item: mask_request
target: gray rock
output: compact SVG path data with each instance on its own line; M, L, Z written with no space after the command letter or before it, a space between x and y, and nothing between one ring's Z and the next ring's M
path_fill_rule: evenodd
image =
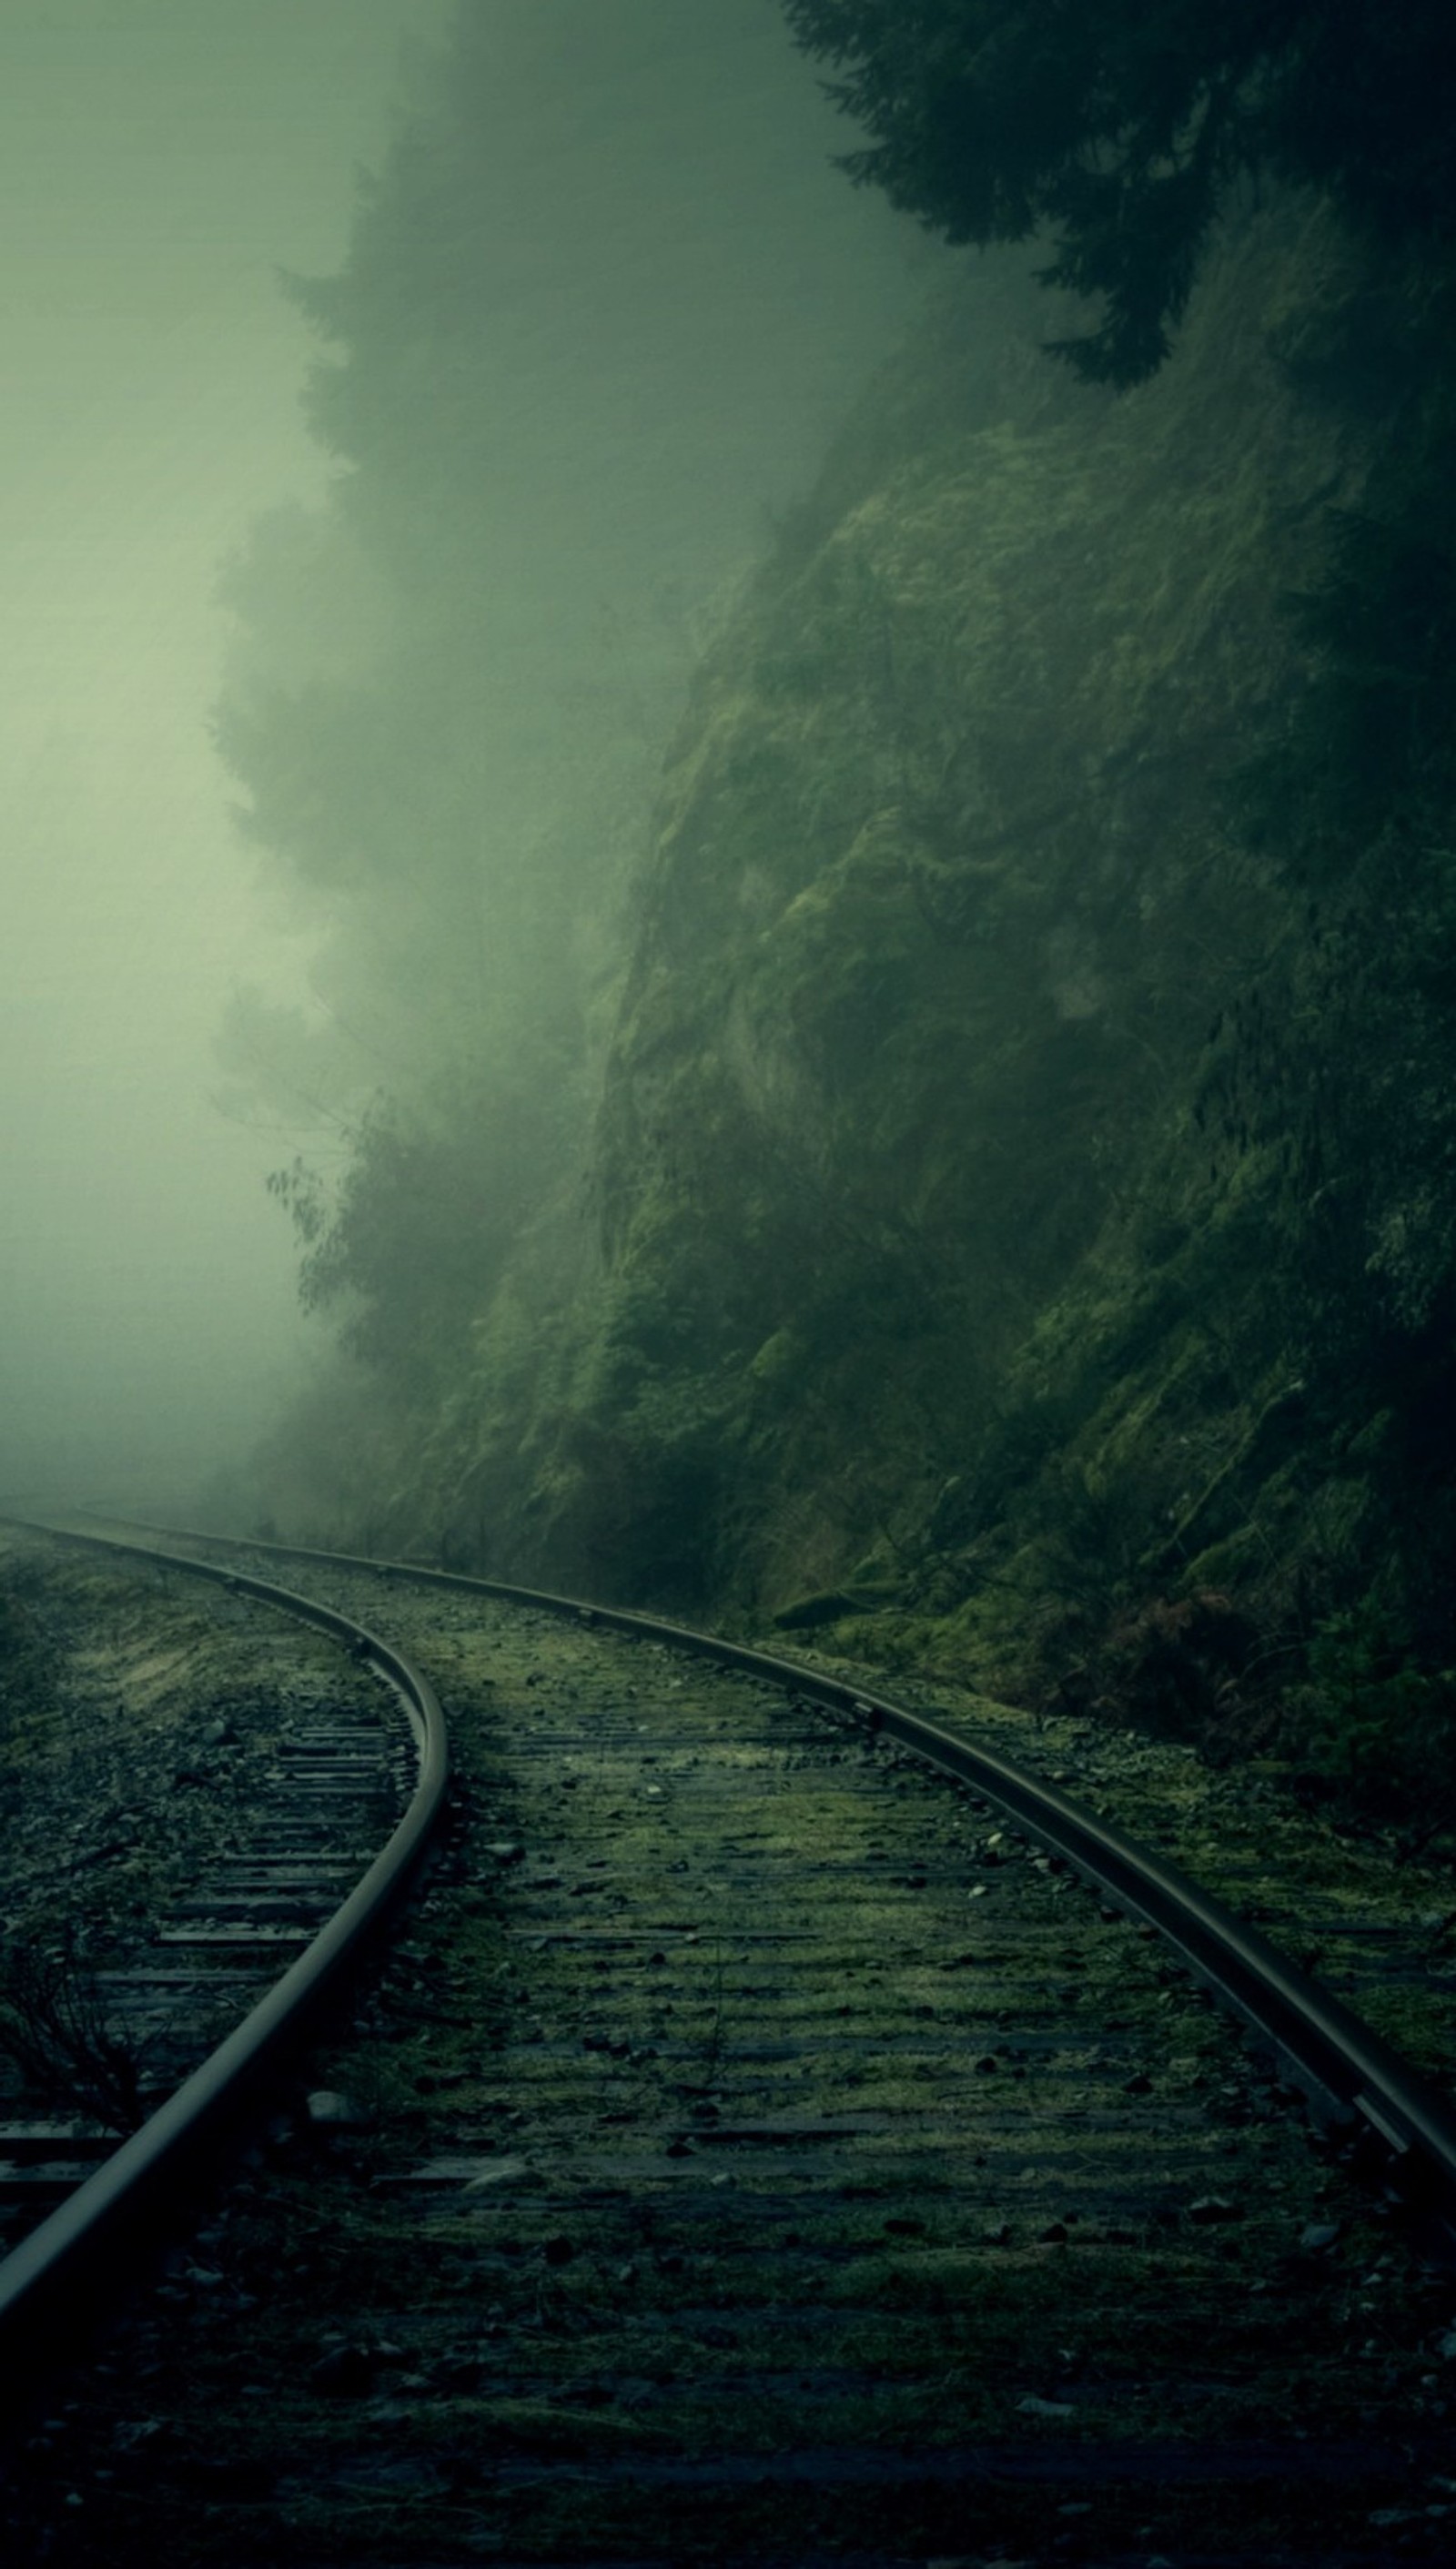
M342 2091L316 2090L307 2095L305 2108L309 2124L315 2129L340 2131L368 2129L374 2119L370 2110Z
M523 2157L515 2156L497 2159L481 2167L478 2172L469 2178L466 2185L466 2192L479 2192L524 2178L533 2173L530 2162Z
M1335 2245L1341 2234L1341 2224L1337 2222L1309 2223L1301 2233L1299 2244L1301 2251L1312 2252L1326 2250Z

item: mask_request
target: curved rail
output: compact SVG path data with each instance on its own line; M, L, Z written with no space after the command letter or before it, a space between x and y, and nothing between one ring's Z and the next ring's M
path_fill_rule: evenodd
M1456 2234L1456 2111L1363 2018L1191 1878L1026 1770L871 1689L850 1684L793 1660L639 1613L417 1564L166 1528L172 1539L310 1561L340 1569L499 1598L662 1642L792 1688L800 1696L856 1716L997 1806L1039 1844L1059 1854L1082 1880L1096 1885L1123 1911L1151 1925L1209 1991L1274 2043L1300 2083L1342 2118L1362 2121L1397 2162L1402 2186Z
M33 2367L38 2344L58 2342L105 2293L163 2203L236 2119L249 2096L299 2036L309 2016L350 1967L405 1889L440 1811L450 1771L445 1713L427 1678L403 1653L336 1611L239 1571L92 1534L29 1522L29 1530L202 1578L265 1603L338 1639L389 1681L403 1701L416 1742L420 1773L410 1803L385 1845L342 1904L284 1974L187 2080L0 2264L0 2380L23 2384Z

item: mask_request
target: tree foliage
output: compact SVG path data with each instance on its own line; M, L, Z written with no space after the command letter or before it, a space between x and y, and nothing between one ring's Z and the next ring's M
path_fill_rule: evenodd
M1013 242L1048 230L1056 246L1044 280L1096 300L1103 316L1089 333L1057 346L1084 376L1126 386L1152 374L1166 355L1216 217L1238 179L1263 173L1332 192L1352 214L1398 236L1456 230L1456 159L1449 146L1456 77L1456 17L1446 0L783 0L797 42L836 71L830 93L872 138L842 164L858 184L873 184L951 242Z
M267 1179L268 1191L288 1212L300 1250L299 1292L303 1309L334 1316L343 1345L418 1397L470 1360L472 1324L486 1304L515 1241L536 1212L562 1158L568 1082L561 1077L508 1083L488 1064L475 1091L447 1083L410 1112L384 1099L376 1101L355 1131L342 1176L334 1190L301 1155Z
M805 135L834 125L764 0L484 0L458 13L439 60L418 66L411 102L360 201L339 273L291 283L320 343L308 408L320 446L342 467L319 513L277 512L258 527L223 583L235 641L214 737L243 794L242 824L321 932L308 1003L290 1016L245 1002L231 1012L231 1063L251 1105L283 1119L302 1156L273 1187L298 1228L304 1304L339 1322L349 1347L411 1390L489 1305L510 1240L532 1235L544 1197L569 1203L586 1143L592 1076L619 966L620 890L639 860L656 773L702 631L759 544L763 504L783 501L812 466L824 427L902 315L902 246L883 206L852 204ZM343 1150L351 1165L326 1187L304 1165Z

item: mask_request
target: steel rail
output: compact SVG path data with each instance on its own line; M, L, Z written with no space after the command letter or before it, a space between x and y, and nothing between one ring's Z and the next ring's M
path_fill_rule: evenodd
M840 1713L849 1713L996 1806L1038 1845L1058 1853L1079 1878L1101 1890L1122 1912L1153 1927L1204 1987L1271 2042L1319 2110L1339 2121L1362 2124L1375 2136L1403 2191L1436 2215L1456 2239L1456 2109L1378 2033L1318 1981L1179 1868L1142 1848L1108 1822L1018 1765L872 1689L837 1679L798 1661L636 1612L423 1565L166 1528L172 1539L318 1563L341 1570L502 1599L653 1640L769 1680Z
M415 1739L419 1771L412 1798L385 1845L335 1912L290 1967L191 2075L0 2264L0 2382L7 2391L29 2386L39 2355L63 2345L109 2296L162 2209L237 2122L251 2097L301 2035L314 2011L349 1971L407 1887L443 1805L449 1774L448 1736L443 1709L428 1679L405 1654L340 1612L240 1571L56 1525L7 1518L51 1537L199 1577L266 1604L330 1635L376 1670L400 1695Z

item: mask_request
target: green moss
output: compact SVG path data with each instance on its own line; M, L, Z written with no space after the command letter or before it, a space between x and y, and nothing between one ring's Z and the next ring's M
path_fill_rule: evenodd
M1243 1658L1184 1667L1180 1719L1268 1748L1277 1688L1307 1677L1310 1637L1385 1579L1404 1599L1411 1666L1434 1678L1456 1653L1439 1564L1456 1532L1438 1453L1456 1410L1449 1346L1456 1251L1450 779L1438 760L1352 775L1391 666L1438 712L1445 623L1396 613L1412 523L1443 547L1451 368L1437 345L1443 275L1376 269L1324 212L1275 202L1231 231L1205 275L1172 363L1121 401L1072 385L1013 327L989 371L973 292L953 274L707 657L666 768L605 1074L589 1179L598 1246L574 1271L562 1239L522 1244L478 1324L475 1365L422 1445L407 1414L393 1447L394 1522L496 1570L793 1630L825 1625L891 1662L921 1657L1028 1700L1068 1683L1114 1710L1137 1709L1211 1597L1241 1620Z

